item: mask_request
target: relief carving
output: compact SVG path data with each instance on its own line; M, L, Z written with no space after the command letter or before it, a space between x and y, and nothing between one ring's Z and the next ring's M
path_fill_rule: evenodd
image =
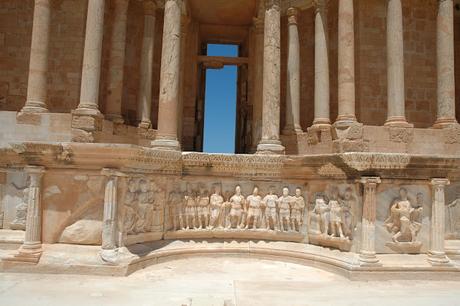
M19 203L16 207L15 219L10 223L10 228L14 230L25 230L26 228L26 222L28 205L29 195L29 188L25 188L23 191L23 197L22 202Z
M446 206L446 220L447 225L446 229L447 231L446 235L446 239L460 239L460 188L457 192L456 199L447 205Z

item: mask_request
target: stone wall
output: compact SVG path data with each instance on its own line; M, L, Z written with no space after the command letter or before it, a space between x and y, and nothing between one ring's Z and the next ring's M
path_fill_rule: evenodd
M455 17L454 31L455 43L455 68L456 88L456 116L458 120L460 117L460 12L456 12Z

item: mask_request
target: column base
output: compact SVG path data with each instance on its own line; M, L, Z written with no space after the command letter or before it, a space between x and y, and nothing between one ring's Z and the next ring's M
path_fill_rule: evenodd
M122 116L118 114L107 114L105 115L105 119L106 119L113 122L115 124L123 124L124 122L124 120Z
M408 123L405 117L401 116L395 116L393 117L389 117L386 121L384 125L384 126L393 127L408 128L412 128L414 127L413 124Z
M178 140L176 139L171 139L159 137L158 137L153 141L151 143L152 148L160 150L179 151L181 151L181 146Z
M379 260L376 256L376 253L374 252L365 251L361 251L359 255L359 260L361 265L380 265Z
M279 140L263 140L258 144L256 154L269 154L284 155L285 153L285 148L281 143Z
M139 128L144 129L149 129L151 126L151 122L149 119L148 121L146 120L142 121L138 124L138 126Z
M291 124L291 126L287 126L282 130L282 134L285 135L297 135L303 133L303 131L301 127L297 125L292 126Z
M38 244L25 244L20 247L16 253L10 256L2 258L3 261L16 262L22 262L31 263L35 264L39 262L41 256L43 251L41 247L41 243L36 243Z
M20 113L48 113L49 111L47 108L45 103L36 101L27 101L25 106L21 109Z
M82 106L78 106L78 108L72 111L72 114L79 116L93 116L97 117L101 116L103 117L102 113L98 109L91 106L90 107Z
M437 119L433 126L433 128L440 129L447 128L458 125L459 124L455 118L440 118L438 119Z
M428 262L433 265L445 265L450 263L450 261L449 259L444 252L428 251Z
M333 124L335 128L344 129L349 127L357 123L358 123L356 118L355 116L343 115L342 116L338 116L334 124Z
M329 118L315 118L313 122L312 127L316 128L325 127L329 127L331 126L331 122Z

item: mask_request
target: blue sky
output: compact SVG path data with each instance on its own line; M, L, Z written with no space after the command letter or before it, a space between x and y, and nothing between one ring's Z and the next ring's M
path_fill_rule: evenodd
M204 140L203 151L210 153L235 153L235 131L237 83L237 66L226 66L221 70L207 69L206 82L205 109L204 134ZM238 56L238 46L232 45L220 45L208 44L208 56L221 56L234 57Z

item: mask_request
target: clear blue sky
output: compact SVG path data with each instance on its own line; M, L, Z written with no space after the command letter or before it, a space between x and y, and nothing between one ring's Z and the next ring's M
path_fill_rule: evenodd
M236 110L237 80L237 66L226 66L221 70L212 69L208 69L206 76L205 110L204 133L204 140L203 151L210 153L235 153L235 132ZM238 56L238 46L232 45L222 45L208 44L208 56L221 56L234 57Z

